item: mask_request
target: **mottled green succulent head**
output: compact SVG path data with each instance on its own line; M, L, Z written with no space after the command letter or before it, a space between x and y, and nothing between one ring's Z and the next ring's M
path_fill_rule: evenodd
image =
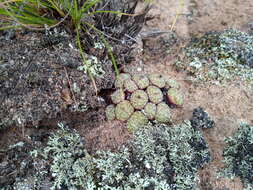
M150 82L155 86L157 86L159 88L164 88L165 86L165 82L164 78L162 74L150 74L149 77Z
M183 96L180 92L180 91L174 88L170 88L167 92L167 98L169 102L173 105L178 106L182 106L184 101Z
M138 128L143 127L148 124L148 119L141 111L137 111L135 112L134 112L127 122L127 127L130 132L136 132L134 131L138 130Z
M134 108L140 110L144 108L148 101L148 96L145 91L141 90L139 90L135 91L132 95L131 94L130 101Z
M123 100L125 101L119 103L119 104L116 105L115 112L116 118L119 120L124 121L128 120L131 115L134 111L134 109L130 102L126 100Z

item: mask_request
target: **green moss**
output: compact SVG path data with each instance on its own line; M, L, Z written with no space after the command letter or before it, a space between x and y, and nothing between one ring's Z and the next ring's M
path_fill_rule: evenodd
M108 106L107 106L105 111L107 120L114 120L116 118L115 113L115 106L114 105L110 105Z
M125 100L124 101L116 105L115 111L116 119L123 121L125 121L131 116L134 111L134 109L129 101Z
M124 82L126 79L130 79L132 77L128 74L126 73L122 73L120 74L119 74L115 81L115 88L123 88Z
M147 76L146 75L136 74L134 75L133 75L132 79L133 79L139 88L140 89L144 89L148 87L149 85L149 80Z
M160 123L164 123L171 122L171 114L170 109L168 105L166 103L162 102L161 104L160 102L157 106L157 110L155 118L156 121Z
M153 83L153 85L158 87L161 88L165 87L165 82L164 77L160 74L151 74L149 75L149 79L151 83L152 85Z
M148 95L150 101L155 104L162 102L163 98L163 94L162 92L158 87L154 86L149 86L146 91Z
M142 90L138 90L136 91L131 95L130 100L131 103L135 109L143 109L145 105L146 105L148 101L148 97L145 91Z
M123 89L118 89L114 92L113 93L112 95L111 93L111 99L114 104L117 104L121 102L125 99L125 95Z
M173 105L180 106L182 106L184 102L183 96L177 89L171 88L167 91L167 98L169 102Z
M150 103L147 103L144 109L144 112L148 119L153 120L155 117L156 113L156 109L157 109L155 104L148 102Z
M127 91L132 93L133 92L137 90L138 88L134 81L130 79L126 79L124 82L124 89L127 90Z
M138 130L146 125L147 125L148 121L147 117L140 111L136 111L136 113L135 111L129 119L128 119L127 123L127 127L130 132L134 132Z

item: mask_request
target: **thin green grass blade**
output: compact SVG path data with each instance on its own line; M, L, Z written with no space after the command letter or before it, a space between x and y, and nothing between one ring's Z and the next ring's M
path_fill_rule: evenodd
M103 32L98 29L93 25L89 23L85 22L86 25L91 28L98 33L101 37L101 39L105 45L107 50L108 50L108 52L112 62L116 75L117 76L119 75L119 71L117 65L116 60L113 54L112 48L109 43L105 38Z

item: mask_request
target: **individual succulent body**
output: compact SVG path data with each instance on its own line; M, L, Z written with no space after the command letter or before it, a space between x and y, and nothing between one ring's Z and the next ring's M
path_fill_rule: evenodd
M148 118L140 111L136 111L136 113L135 111L129 119L127 123L128 130L131 132L137 131L136 130L137 128L142 127L143 127L148 124Z
M136 75L138 74L135 75L132 77L134 82L136 83L139 88L140 89L144 89L148 87L149 85L149 80L147 76L145 75Z
M164 77L160 74L151 74L150 76L149 74L149 79L152 84L160 88L166 87L165 86L165 82Z
M124 91L121 89L116 90L111 96L111 99L114 104L117 104L121 102L125 99Z
M148 97L146 93L144 93L146 92L142 90L138 90L136 91L131 95L130 99L131 103L135 109L143 109L147 103L148 101Z
M114 105L110 105L106 107L106 116L108 119L109 120L114 120L116 118L115 113L115 106Z
M167 93L167 97L169 102L172 104L176 106L182 106L183 104L183 97L181 93L176 89L174 88L170 88Z
M151 75L139 74L131 75L127 73L121 73L117 78L115 82L115 91L111 95L111 101L113 104L109 105L105 110L107 119L112 120L116 119L118 120L127 122L127 126L130 132L134 132L140 127L147 125L148 121L155 121L159 123L171 123L171 110L170 106L174 106L176 105L181 107L183 104L183 97L180 93L179 88L179 84L174 80L169 77L158 74L149 74Z
M147 103L144 109L145 115L149 118L147 119L153 120L155 117L157 108L155 104L153 103L149 103L151 102Z
M115 109L115 114L117 119L122 121L126 121L131 116L134 111L134 109L130 103L129 101L125 100L124 101L118 104L117 105Z
M163 103L159 103L157 106L157 109L155 117L156 121L157 121L161 123L165 123L170 122L171 118L170 108L169 107L166 103L162 102Z
M115 82L115 87L118 88L122 88L124 84L124 82L126 79L130 79L132 77L130 75L125 73L121 73L117 78Z
M149 86L147 89L147 93L149 97L150 101L156 104L157 104L163 101L163 94L162 92L158 87L154 86Z

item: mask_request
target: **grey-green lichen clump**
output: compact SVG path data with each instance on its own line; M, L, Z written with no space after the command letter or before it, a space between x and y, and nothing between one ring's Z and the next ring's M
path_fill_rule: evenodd
M191 43L187 47L183 49L185 59L179 59L175 64L178 69L186 70L190 74L194 76L197 80L204 81L212 81L225 82L235 80L242 80L248 82L253 86L253 36L246 33L231 29L219 32L210 32L199 38L193 39Z
M249 125L244 123L242 123L238 131L231 137L225 139L226 145L226 146L223 152L224 161L225 165L225 169L222 172L223 175L229 177L236 177L234 176L240 177L240 178L244 183L245 187L248 187L245 189L253 189L253 125Z
M114 118L121 121L126 121L129 131L134 132L137 128L146 125L150 121L155 121L159 123L172 123L171 114L171 110L170 106L174 108L176 106L181 107L183 104L183 97L180 90L179 91L180 86L176 81L167 76L160 74L149 74L151 75L139 74L131 75L127 73L121 73L117 78L115 82L115 91L111 95L111 100L112 104L107 107L105 111L108 120L114 120ZM177 92L172 94L169 92Z
M156 106L154 103L148 102L150 103L147 103L144 109L144 111L145 115L149 118L147 119L153 120L155 118L156 112L157 107Z
M51 181L48 185L47 189L55 190L58 189L69 189L73 190L84 189L94 189L96 186L92 176L94 175L94 158L89 155L84 146L84 139L75 131L70 129L62 124L59 124L60 129L49 137L46 147L42 149L34 150L30 153L33 155L35 162L39 161L47 166L42 168L38 166L37 169L38 170L36 176L40 180L37 188L31 188L34 189L40 189L40 185L44 181L41 179L51 177ZM49 172L46 171L49 169Z
M98 151L90 155L85 148L85 140L76 132L60 124L61 129L49 137L46 147L41 150L35 150L31 152L37 162L44 163L46 167L37 167L37 176L41 176L41 179L50 179L47 184L47 189L66 189L75 190L79 189L96 190L146 190L150 189L155 190L184 190L197 189L197 179L198 181L197 171L206 163L210 161L210 155L208 151L208 146L205 141L202 132L197 128L192 127L189 121L186 121L181 124L173 127L162 124L142 128L134 133L134 138L126 146L121 148L118 152L102 151ZM40 183L32 189L38 189L44 183Z

